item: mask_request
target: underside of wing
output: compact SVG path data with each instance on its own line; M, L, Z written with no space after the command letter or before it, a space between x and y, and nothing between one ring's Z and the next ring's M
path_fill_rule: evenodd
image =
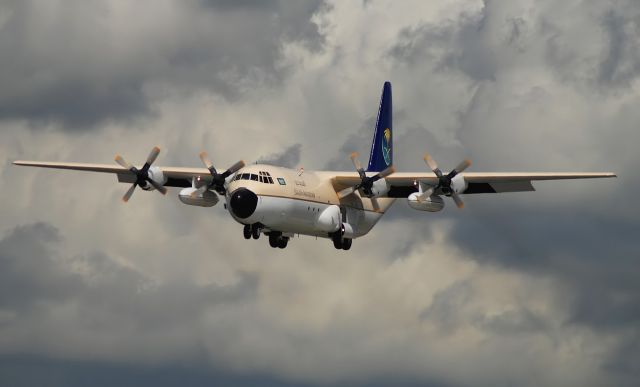
M119 182L130 183L136 181L136 176L128 170L118 165L64 162L19 161L16 161L12 164L23 166L27 166L56 169L83 171L116 174ZM167 179L165 186L174 187L191 187L191 178L199 176L209 176L209 170L205 168L160 167L159 167Z

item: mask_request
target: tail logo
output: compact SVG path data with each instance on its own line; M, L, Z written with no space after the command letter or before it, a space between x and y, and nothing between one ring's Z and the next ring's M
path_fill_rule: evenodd
M391 165L391 131L388 127L384 131L383 135L382 148L383 157L387 166Z

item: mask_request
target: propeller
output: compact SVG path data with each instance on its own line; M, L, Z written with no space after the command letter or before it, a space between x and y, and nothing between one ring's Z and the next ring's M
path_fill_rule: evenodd
M430 188L421 195L419 199L420 200L429 196L437 189L440 189L444 195L449 196L453 199L458 208L464 208L464 203L458 194L451 187L452 179L458 174L462 172L471 165L471 161L467 158L461 162L450 172L446 175L443 174L435 160L427 153L425 153L424 160L429 167L436 175L438 179L438 183L434 188Z
M160 153L160 148L156 146L151 151L145 163L141 169L137 168L124 159L121 155L117 154L115 157L115 161L124 168L132 172L136 176L136 180L130 188L126 192L122 199L124 202L128 202L137 186L143 187L148 183L165 196L167 190L164 186L151 179L149 175L149 169Z
M245 166L244 161L240 160L234 164L222 173L218 173L210 159L206 151L200 153L200 158L209 171L213 179L212 179L211 183L205 185L196 191L192 192L192 196L196 196L200 194L207 189L212 188L219 194L224 196L226 193L225 182L226 178L237 171Z
M367 176L364 169L358 159L358 152L353 152L350 157L358 173L361 180L359 183L352 187L346 188L338 193L339 198L343 198L353 193L358 190L362 190L363 196L374 199L372 190L374 181L375 182L390 175L395 172L395 167L391 166L380 172L372 176ZM375 210L378 206L377 201L373 200L372 201Z

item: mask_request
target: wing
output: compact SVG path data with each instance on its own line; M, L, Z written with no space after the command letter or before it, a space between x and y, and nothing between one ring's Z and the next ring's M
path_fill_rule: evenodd
M124 182L131 183L135 181L135 175L128 170L118 165L62 162L19 161L15 161L13 165L28 166L46 168L96 172L116 174L119 182ZM210 174L208 169L204 168L163 167L159 167L167 178L167 182L164 186L177 187L191 187L191 178L198 176L205 176L208 178Z
M490 193L515 192L535 191L532 181L604 178L616 177L615 173L596 173L590 172L586 173L564 172L559 173L555 172L493 172L489 173L479 172L462 172L461 174L469 185L463 194ZM417 190L417 183L421 182L435 186L438 182L436 175L431 172L414 173L410 172L400 172L391 175L385 178L390 186L388 197L406 197ZM360 182L360 177L355 173L337 173L333 178L334 187L338 192L343 189L354 186Z

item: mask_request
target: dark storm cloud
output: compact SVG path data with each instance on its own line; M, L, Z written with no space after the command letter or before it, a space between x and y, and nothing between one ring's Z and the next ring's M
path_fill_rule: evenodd
M280 153L276 153L266 156L260 157L257 162L258 163L266 164L290 168L296 168L299 164L301 156L301 152L302 144L293 144L284 150Z
M279 2L206 2L200 3L178 2L170 9L154 2L148 8L141 3L122 5L88 2L71 2L62 7L43 7L36 1L10 1L0 7L0 95L0 120L25 120L34 125L54 123L69 129L88 129L102 123L117 121L128 121L153 114L152 104L158 88L168 87L172 92L190 94L198 90L205 89L231 99L240 97L251 84L279 84L286 75L287 69L278 64L283 42L298 41L316 50L322 47L323 38L309 18L323 6L319 0L292 4ZM130 7L125 18L117 10L118 6Z
M21 327L13 324L14 318L44 320L28 329L27 347L37 352L45 347L58 347L64 343L56 341L55 333L59 328L48 311L71 305L80 312L77 316L68 315L70 325L64 329L69 329L78 340L98 344L105 335L113 335L113 339L124 343L151 334L170 335L174 328L185 329L209 307L235 303L255 297L258 280L252 273L240 273L237 284L225 286L172 283L159 284L132 268L124 266L102 253L96 252L81 256L67 257L61 251L60 244L62 240L56 227L43 223L16 227L0 241L0 311L3 317L12 316L0 322L0 335L5 343L11 342L11 335L22 335ZM126 326L138 333L128 338L120 330ZM0 352L12 351L11 344L6 344ZM69 350L73 353L73 345L69 343Z

